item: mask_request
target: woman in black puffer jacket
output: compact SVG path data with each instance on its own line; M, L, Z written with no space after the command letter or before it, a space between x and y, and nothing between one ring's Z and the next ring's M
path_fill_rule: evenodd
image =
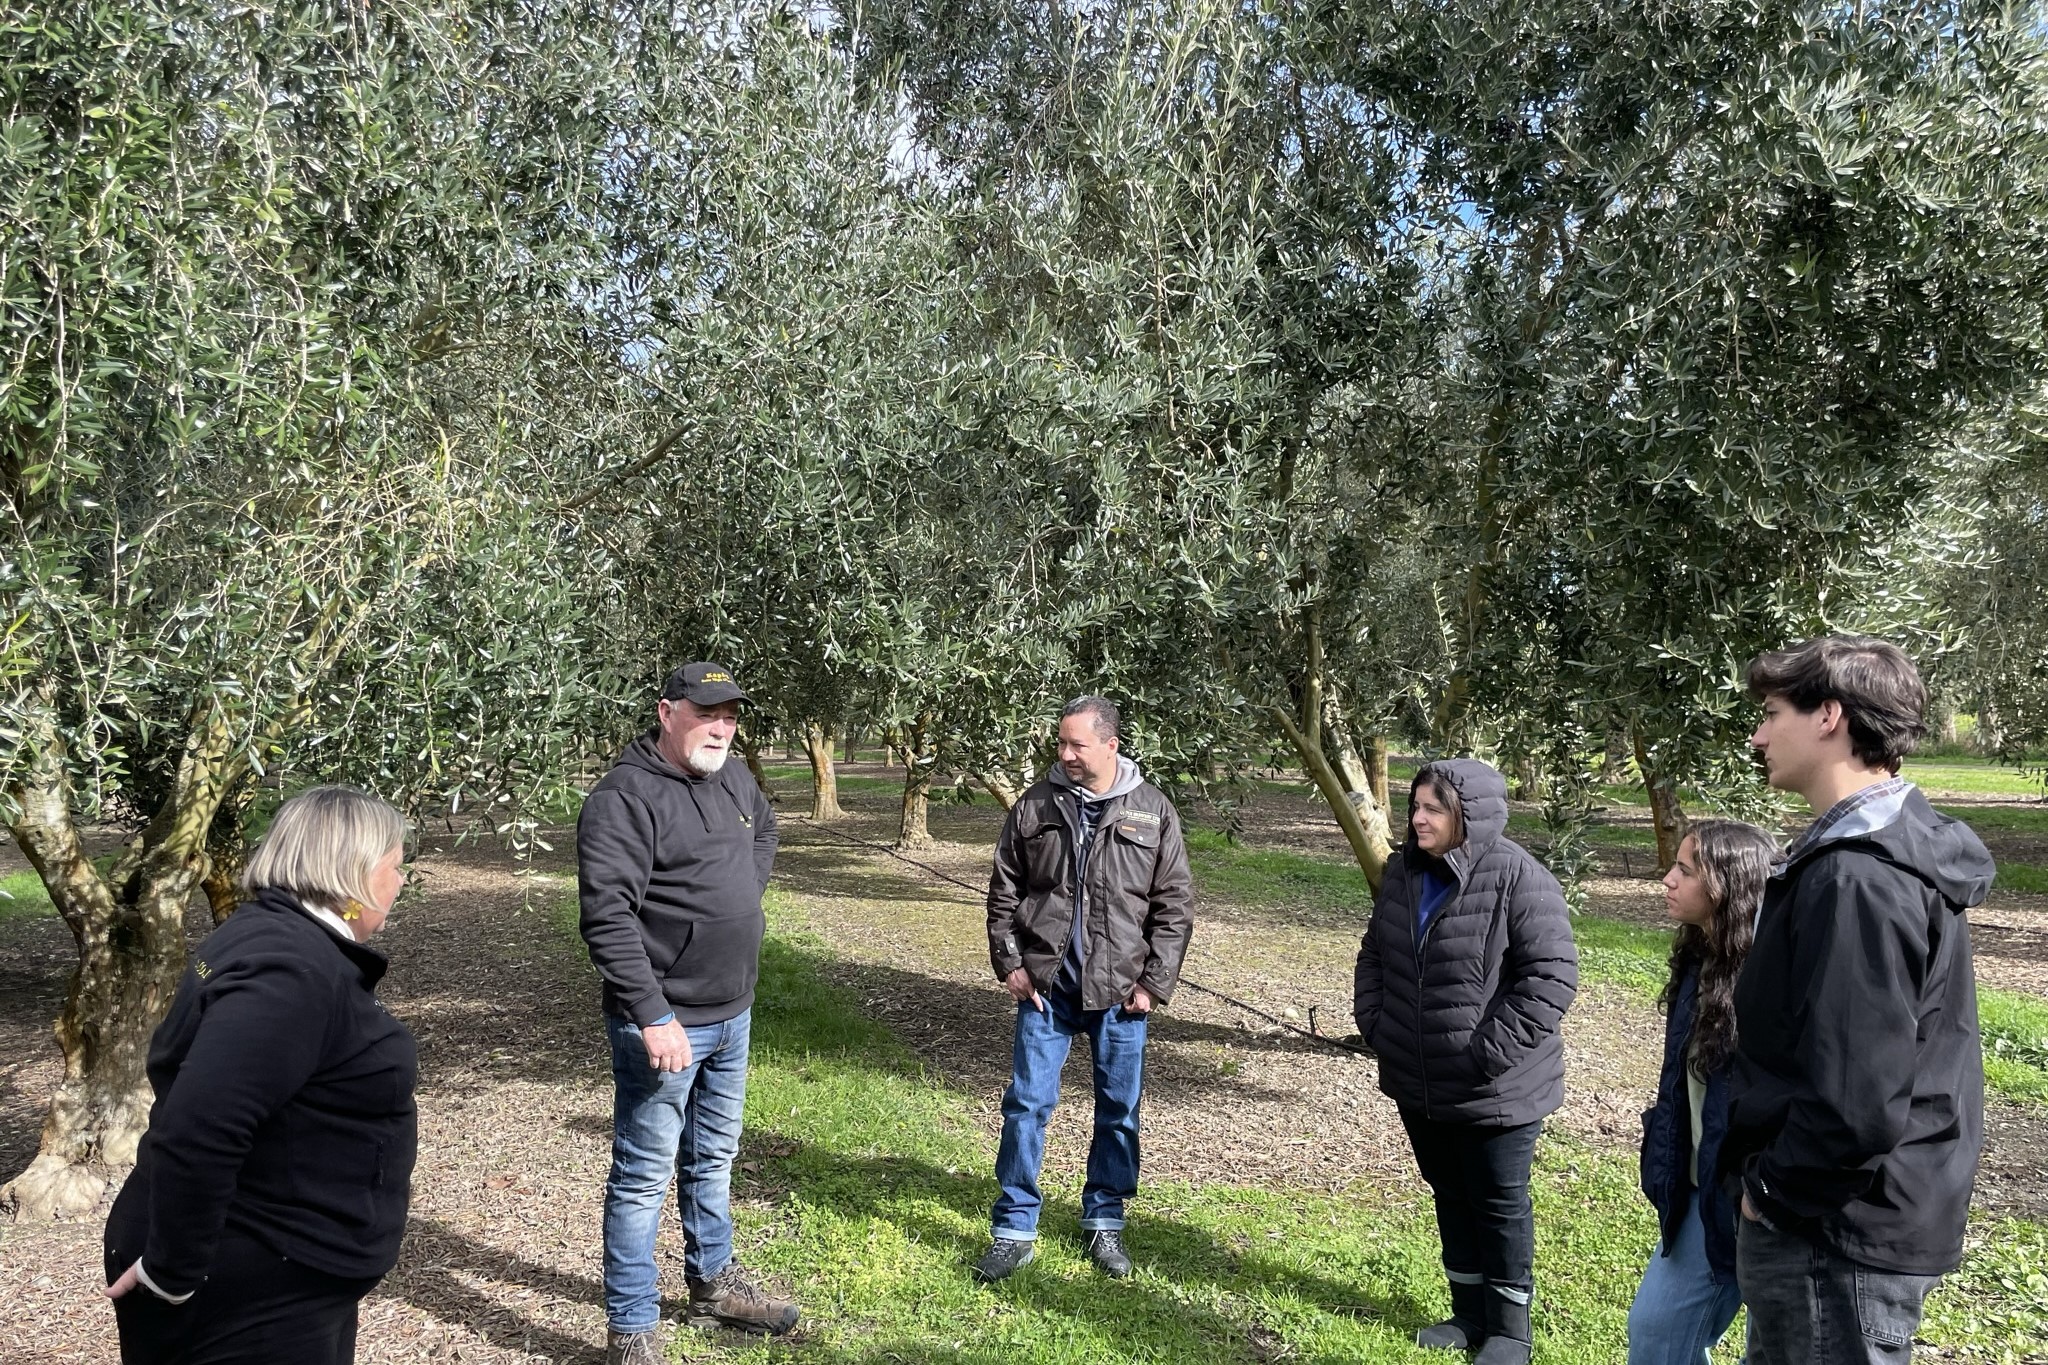
M1528 1181L1540 1121L1563 1101L1564 1060L1559 1025L1577 989L1577 962L1567 907L1555 877L1506 836L1506 785L1494 768L1470 759L1434 762L1418 771L1411 791L1408 836L1389 862L1356 965L1354 1014L1360 1032L1379 1058L1381 1090L1397 1102L1421 1171L1433 1190L1453 1316L1418 1333L1418 1345L1477 1351L1478 1365L1527 1365L1531 1351L1534 1231Z

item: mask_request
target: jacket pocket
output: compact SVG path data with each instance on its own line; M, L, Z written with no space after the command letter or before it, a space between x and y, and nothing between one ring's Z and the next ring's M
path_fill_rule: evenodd
M752 989L757 982L759 953L766 922L758 913L712 919L691 921L685 946L663 978L664 991L671 1002L684 1005L713 1005L736 999Z
M1042 892L1058 888L1066 878L1068 853L1063 835L1066 827L1056 819L1029 831L1019 831L1019 837L1030 890Z
M669 955L667 964L659 975L665 980L675 974L684 958L689 952L694 933L694 922L685 921L676 926L676 937L671 941L675 946Z

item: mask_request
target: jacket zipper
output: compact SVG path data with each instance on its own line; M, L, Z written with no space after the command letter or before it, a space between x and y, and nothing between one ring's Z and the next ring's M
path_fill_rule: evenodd
M1423 1009L1422 1001L1425 955L1432 933L1462 891L1462 881L1453 877L1453 885L1444 902L1432 916L1416 942L1415 955L1417 967L1417 1006L1415 1018L1416 1052L1419 1073L1421 1074L1425 1117L1433 1118L1431 1107L1422 1031ZM1419 913L1420 903L1418 895L1414 908Z

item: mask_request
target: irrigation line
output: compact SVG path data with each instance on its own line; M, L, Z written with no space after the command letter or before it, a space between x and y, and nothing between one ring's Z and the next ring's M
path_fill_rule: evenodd
M1179 984L1224 1002L1244 1012L1262 1019L1286 1031L1336 1050L1364 1057L1376 1056L1369 1049L1347 1041L1321 1034L1316 1027L1314 1006L1309 1008L1309 1027L1305 1029L1234 996L1199 983L1182 973ZM978 896L985 896L987 889L965 881L929 864L907 856L896 848L830 827L805 816L793 816L806 826L841 840L886 854Z

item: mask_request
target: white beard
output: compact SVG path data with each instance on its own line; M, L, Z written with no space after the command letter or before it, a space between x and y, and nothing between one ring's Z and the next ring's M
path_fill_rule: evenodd
M684 766L700 777L708 777L717 773L730 755L730 749L708 751L710 746L701 746L685 755Z

